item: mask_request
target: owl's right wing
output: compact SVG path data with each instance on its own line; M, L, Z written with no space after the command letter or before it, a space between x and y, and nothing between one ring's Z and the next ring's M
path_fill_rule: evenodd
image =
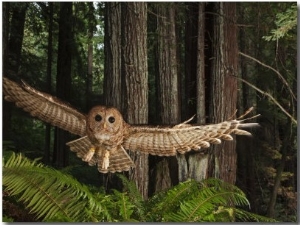
M24 83L20 85L15 82L3 77L3 91L5 100L16 103L14 104L19 107L28 112L33 116L38 118L41 120L46 122L77 135L83 136L86 135L86 116L55 97L37 90Z
M243 128L258 126L258 123L242 123L244 120L229 120L231 121L226 121L216 124L197 126L186 124L181 124L168 128L133 126L129 127L129 131L124 140L123 145L125 149L133 151L140 151L144 153L161 156L172 156L178 153L183 154L191 150L199 150L202 148L208 148L212 144L220 144L222 139L229 141L234 139L230 134L245 135L252 135L247 131L243 130Z

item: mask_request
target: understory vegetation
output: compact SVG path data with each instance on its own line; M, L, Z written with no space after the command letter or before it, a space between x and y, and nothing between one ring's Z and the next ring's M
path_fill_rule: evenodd
M20 217L15 217L24 207L28 215L21 215L28 221L59 222L234 222L239 221L274 222L275 220L248 212L250 205L244 193L237 187L217 179L210 178L201 182L190 180L181 183L167 190L159 192L147 200L144 200L133 182L129 181L124 175L119 174L118 177L122 180L123 187L122 192L114 189L108 194L101 187L89 186L81 183L66 172L57 170L44 165L37 160L32 161L20 154L12 153L4 162L3 167L3 182L5 195L3 208L6 222L13 221L17 222ZM11 201L12 197L18 201ZM16 221L9 217L14 216ZM12 211L14 205L16 210Z

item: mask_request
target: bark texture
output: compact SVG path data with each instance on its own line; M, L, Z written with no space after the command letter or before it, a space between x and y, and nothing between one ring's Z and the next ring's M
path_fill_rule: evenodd
M237 96L237 81L235 77L237 74L238 56L238 52L236 32L236 3L231 3L224 2L215 4L215 11L219 16L214 16L213 45L213 56L211 78L210 109L211 123L217 123L229 119L236 110ZM209 173L213 172L213 176L234 184L236 180L236 165L237 155L235 149L236 140L228 142L224 142L220 145L212 147L213 156L211 161L212 165L210 167Z
M123 106L122 108L123 114L127 122L133 124L147 124L148 120L148 75L147 52L147 3L137 2L131 3L121 3L122 41L122 89L123 97L122 102ZM135 169L129 172L130 179L135 181L140 192L146 200L148 196L148 170L149 172L148 163L148 154L143 154L139 152L130 152L131 157L135 163L136 167Z

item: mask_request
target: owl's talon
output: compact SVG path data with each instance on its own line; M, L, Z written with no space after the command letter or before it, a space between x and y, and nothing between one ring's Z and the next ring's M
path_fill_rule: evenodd
M102 169L108 170L107 169L109 166L109 160L110 152L107 150L105 150L105 151L102 164Z
M95 147L91 147L84 157L82 159L83 161L88 162L90 161L95 153L95 149L96 151Z

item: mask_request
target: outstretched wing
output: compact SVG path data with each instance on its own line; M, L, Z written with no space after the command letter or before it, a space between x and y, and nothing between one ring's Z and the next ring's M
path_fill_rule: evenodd
M135 151L140 151L142 152L160 156L169 156L176 155L177 152L183 154L191 150L199 150L202 148L208 148L212 144L220 144L222 140L233 140L231 134L244 135L252 135L247 131L243 130L243 128L257 126L257 123L241 123L245 120L231 120L220 123L200 126L193 126L185 123L169 128L157 128L133 126L129 128L129 134L125 137L123 145L125 149Z
M28 85L24 83L20 85L4 77L3 78L3 92L6 100L15 103L18 107L22 108L33 116L38 118L53 125L77 135L84 136L86 133L86 116L75 109L69 106L53 96L36 90Z

